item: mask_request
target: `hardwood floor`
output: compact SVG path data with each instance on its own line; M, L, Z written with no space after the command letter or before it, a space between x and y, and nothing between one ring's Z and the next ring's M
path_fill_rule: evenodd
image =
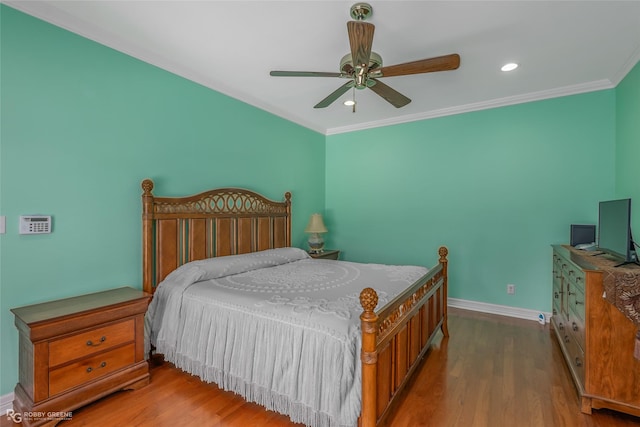
M640 418L605 410L594 411L592 416L580 413L577 395L568 371L563 362L559 347L548 325L542 326L535 322L454 309L450 309L449 325L450 337L435 344L390 420L392 427L428 426L433 427L574 427L623 427L640 425ZM153 366L151 384L137 391L120 392L73 412L72 420L60 422L59 427L142 426L167 427L171 426L264 427L294 427L287 417L263 409L213 385L203 383L197 378L183 373L166 363L160 366ZM0 427L13 425L3 414Z

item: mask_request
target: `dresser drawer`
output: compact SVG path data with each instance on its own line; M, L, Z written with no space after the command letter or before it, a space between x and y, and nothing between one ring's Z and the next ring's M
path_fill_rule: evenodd
M580 322L584 324L585 314L585 297L583 292L580 287L571 287L569 292L568 305L571 311L579 318Z
M565 347L567 351L567 362L570 366L570 368L577 376L579 380L580 384L584 385L585 381L585 355L584 351L580 348L576 340L575 341L575 336L570 333L567 335L565 335Z
M552 315L555 316L560 316L562 311L561 304L559 297L559 294L554 293L554 295L558 295L558 296L554 296L554 298L552 306Z
M574 339L579 346L584 352L585 346L585 324L583 319L584 313L581 317L576 314L572 307L569 311L569 322L567 327L570 328Z
M49 365L52 369L57 366L73 360L82 358L135 340L135 322L133 318L125 321L94 329L50 342L49 347Z
M568 277L571 288L577 288L584 293L585 273L577 267L572 264L569 265Z
M49 376L49 392L51 396L61 393L76 386L81 385L125 367L134 363L135 359L135 347L134 342L130 344L80 360L76 362L50 371Z

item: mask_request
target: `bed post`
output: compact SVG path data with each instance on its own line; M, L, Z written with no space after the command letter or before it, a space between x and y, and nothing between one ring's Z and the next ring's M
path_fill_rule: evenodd
M365 288L360 294L360 302L364 310L360 316L362 333L362 349L361 353L362 371L362 405L359 423L359 427L375 427L377 422L377 331L377 325L378 317L374 311L378 302L378 297L376 291L371 288Z
M285 228L286 226L286 246L291 246L292 238L291 234L292 232L291 208L291 192L285 192L286 215L286 223Z
M144 179L141 184L143 190L142 199L142 250L143 272L143 290L148 293L153 294L153 251L152 247L153 241L153 197L152 192L154 185L152 179Z
M448 309L448 261L447 257L448 253L448 249L443 246L439 248L439 261L442 266L443 284L442 288L443 292L442 298L443 300L443 320L441 328L442 332L445 337L449 336L447 321L448 317L447 315Z

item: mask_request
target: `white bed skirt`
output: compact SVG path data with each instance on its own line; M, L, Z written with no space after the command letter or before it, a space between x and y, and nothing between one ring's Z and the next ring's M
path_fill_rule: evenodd
M213 382L221 388L241 395L248 401L254 402L266 408L289 416L292 421L312 427L356 427L361 405L361 370L358 354L360 343L359 333L349 342L342 342L335 337L294 324L286 324L269 318L250 316L240 311L230 310L214 310L205 302L185 297L183 301L183 324L179 325L178 341L175 346L159 340L157 344L157 351L179 368L208 382ZM200 325L185 329L184 325Z

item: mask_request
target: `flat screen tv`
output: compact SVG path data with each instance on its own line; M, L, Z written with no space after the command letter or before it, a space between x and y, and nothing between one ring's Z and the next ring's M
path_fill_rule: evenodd
M618 200L603 201L599 203L598 232L598 249L619 258L625 263L635 262L635 254L633 242L631 234L631 199L622 199Z

